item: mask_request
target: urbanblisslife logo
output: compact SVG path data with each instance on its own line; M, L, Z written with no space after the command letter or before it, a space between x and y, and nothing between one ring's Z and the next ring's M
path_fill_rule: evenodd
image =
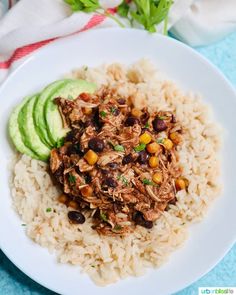
M228 295L232 294L236 294L236 287L202 287L198 288L198 293L199 295L202 294L230 294Z

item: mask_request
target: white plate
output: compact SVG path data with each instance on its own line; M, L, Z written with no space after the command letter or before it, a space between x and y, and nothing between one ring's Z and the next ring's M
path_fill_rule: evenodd
M0 156L1 161L0 178L1 201L0 206L0 246L3 251L13 263L34 280L50 289L62 294L94 294L98 295L143 294L170 294L185 287L200 277L208 271L221 259L234 243L236 236L235 228L236 220L235 210L236 206L236 185L235 176L236 158L235 154L236 140L235 132L236 128L236 96L233 89L217 69L193 50L179 42L166 37L137 30L107 29L87 32L55 42L45 47L32 56L19 68L12 74L0 89L0 141L1 145ZM223 167L225 189L224 193L213 205L207 217L203 222L192 227L190 237L184 247L174 253L167 264L157 270L149 270L145 276L138 278L130 278L104 288L95 286L85 274L80 274L78 267L57 264L55 256L49 254L47 250L35 244L25 236L20 220L11 207L11 199L8 185L9 173L8 165L12 152L7 135L7 121L13 106L20 102L23 97L39 90L44 86L60 77L64 74L81 65L95 66L105 62L115 62L131 63L143 57L148 57L163 71L180 84L184 89L199 92L203 95L204 99L212 105L216 119L226 128Z

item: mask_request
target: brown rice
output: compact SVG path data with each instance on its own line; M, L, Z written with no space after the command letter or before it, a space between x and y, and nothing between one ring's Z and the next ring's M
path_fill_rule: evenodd
M73 77L82 78L95 83L99 86L105 84L113 88L120 94L133 100L137 107L146 104L151 108L173 111L184 128L184 144L179 148L180 162L184 170L184 175L190 182L187 192L183 190L177 193L177 202L158 219L153 229L149 230L138 226L136 231L129 236L121 238L105 236L99 236L95 230L91 229L91 221L88 217L84 225L71 225L68 221L66 207L57 201L59 190L54 186L48 173L46 164L23 155L17 155L14 167L12 190L14 208L26 224L27 235L37 243L57 253L59 262L80 265L98 285L105 285L126 277L142 275L146 267L157 267L166 261L172 251L176 250L187 239L188 227L191 222L199 221L204 215L208 207L220 191L219 174L220 170L219 159L220 137L221 131L212 118L209 108L195 95L183 93L173 82L167 80L155 70L148 60L142 60L129 67L119 64L104 65L96 68L90 68L84 67L72 73ZM51 212L47 212L46 208L52 208Z

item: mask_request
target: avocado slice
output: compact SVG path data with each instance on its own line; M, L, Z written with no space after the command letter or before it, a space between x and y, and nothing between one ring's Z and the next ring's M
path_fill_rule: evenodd
M33 114L34 124L35 125L36 131L42 142L50 148L54 147L54 142L50 140L48 134L46 121L44 115L44 107L46 100L47 102L48 97L52 96L55 91L58 90L64 86L69 80L60 80L55 82L54 82L47 86L41 93L38 97L35 103Z
M63 123L58 107L53 100L57 97L60 97L73 100L73 99L77 98L79 94L83 92L92 93L96 90L96 85L88 82L84 80L67 80L66 84L55 91L53 95L49 96L45 104L44 111L48 133L48 137L55 147L60 141L68 132L70 129L63 127Z
M24 105L19 113L18 118L18 124L24 144L37 155L39 159L43 161L47 161L49 157L50 153L50 149L42 142L38 134L37 133L34 123L33 116L34 105L38 98L38 95L34 95L36 96L31 97Z
M8 127L10 137L15 146L18 151L31 157L35 159L39 159L38 155L24 144L20 130L18 123L18 116L24 106L32 97L33 96L28 96L24 98L24 99L14 110L11 115L9 120Z

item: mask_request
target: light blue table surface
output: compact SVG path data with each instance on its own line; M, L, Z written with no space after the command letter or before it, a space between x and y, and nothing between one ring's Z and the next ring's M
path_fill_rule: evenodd
M55 294L34 282L20 271L8 260L4 254L0 251L0 295L51 295ZM174 295L193 295L198 294L198 287L213 286L227 286L236 287L236 244L219 264L207 274L192 285L177 293ZM197 48L198 53L199 52L207 58L218 67L233 84L236 88L236 32L223 40L207 47ZM236 225L233 225L236 229ZM157 295L159 295L157 289ZM87 293L82 295L88 295ZM136 294L128 294L132 295Z

